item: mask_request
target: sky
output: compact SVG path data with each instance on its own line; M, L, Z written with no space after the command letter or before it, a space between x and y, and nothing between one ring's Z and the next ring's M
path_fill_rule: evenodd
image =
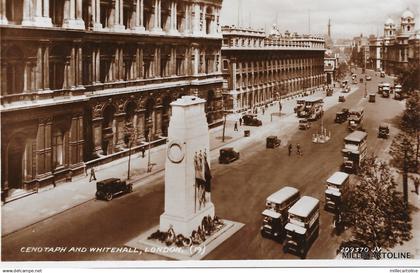
M378 35L383 35L383 27L384 23L388 17L392 18L398 26L400 21L401 14L408 8L413 12L417 23L415 28L420 30L420 0L223 0L221 16L221 21L222 25L238 25L238 21L241 26L248 27L268 29L276 22L282 32L286 31L302 33L323 34L327 33L328 18L331 18L331 30L333 39L342 38L351 38L362 33L367 36L370 34Z

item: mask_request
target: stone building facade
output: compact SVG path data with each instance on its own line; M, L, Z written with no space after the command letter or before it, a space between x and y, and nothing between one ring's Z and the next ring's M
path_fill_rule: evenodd
M264 31L227 26L222 28L223 35L222 56L222 69L225 80L224 91L224 107L227 112L241 112L270 103L288 94L307 91L325 84L324 65L324 57L325 45L323 37L303 36L288 33L280 34L275 26L268 36Z
M419 63L415 56L416 46L419 44L418 39L418 32L415 31L415 19L413 13L408 9L403 12L400 18L400 23L398 28L393 19L389 18L386 21L384 25L384 34L382 37L378 37L371 39L369 45L371 53L371 61L373 69L382 70L391 75L397 74L402 70L418 64Z
M1 64L1 149L2 159L1 179L2 199L12 198L15 193L26 193L81 173L92 162L99 164L127 151L129 146L138 147L143 144L165 138L170 115L170 103L182 95L194 94L207 100L206 108L209 124L217 124L222 118L221 28L220 23L221 0L58 0L0 0Z

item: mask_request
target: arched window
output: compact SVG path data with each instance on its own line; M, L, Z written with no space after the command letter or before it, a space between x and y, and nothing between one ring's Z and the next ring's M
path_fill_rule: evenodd
M63 136L62 131L57 128L55 128L53 132L52 139L53 160L53 169L63 165L64 163L64 157L63 140Z

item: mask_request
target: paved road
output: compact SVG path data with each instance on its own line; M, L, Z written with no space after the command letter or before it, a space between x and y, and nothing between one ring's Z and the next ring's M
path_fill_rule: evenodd
M284 147L273 150L266 150L264 138L241 150L241 159L227 166L221 166L214 161L212 165L214 177L212 199L216 206L216 214L220 217L244 223L244 228L208 255L205 259L293 259L298 258L290 254L283 254L281 245L260 236L259 231L262 219L260 214L264 207L266 196L286 185L298 187L303 195L309 195L318 198L323 202L324 180L337 169L342 161L341 151L343 138L347 135L346 124L333 124L335 113L343 107L350 107L360 102L364 92L362 88L348 97L347 101L334 107L325 113L325 124L332 133L332 140L327 144L311 144L311 137L319 128L319 121L309 131L297 131L290 136L292 144L300 143L304 153L303 157L293 156L289 158ZM153 255L97 253L51 253L23 252L29 247L91 247L120 246L142 232L156 225L163 210L163 201L164 189L162 181L158 179L136 190L131 194L119 197L111 202L106 202L93 200L82 205L12 234L2 239L2 258L9 261L24 260L50 260L54 261L79 260L123 260L164 259ZM377 98L377 102L373 104L366 104L364 128L369 132L369 150L383 156L391 140L377 140L376 135L377 125L382 121L392 122L394 116L401 112L404 107L403 103L390 99ZM341 239L334 235L331 227L332 215L322 210L320 235L309 251L308 258L334 258L336 249ZM368 89L376 91L377 82L381 80L374 77L367 85ZM398 131L391 127L391 135Z

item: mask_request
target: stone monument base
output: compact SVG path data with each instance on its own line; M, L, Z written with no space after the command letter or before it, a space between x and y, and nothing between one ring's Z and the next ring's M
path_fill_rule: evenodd
M167 231L171 227L173 228L176 234L181 234L187 237L191 235L192 231L197 230L198 226L200 225L202 221L205 216L210 216L213 218L215 214L215 209L213 203L209 203L206 207L197 213L193 215L190 219L186 219L172 216L170 215L166 215L165 213L160 216L160 226L159 230L163 231Z
M154 227L142 234L126 243L126 246L141 250L148 254L154 254L177 260L201 260L213 250L220 245L226 240L232 236L244 226L244 224L238 222L223 220L224 224L222 228L213 234L206 238L204 242L199 245L195 245L183 247L178 247L174 245L168 246L158 240L148 239L150 235L158 230L159 226Z

